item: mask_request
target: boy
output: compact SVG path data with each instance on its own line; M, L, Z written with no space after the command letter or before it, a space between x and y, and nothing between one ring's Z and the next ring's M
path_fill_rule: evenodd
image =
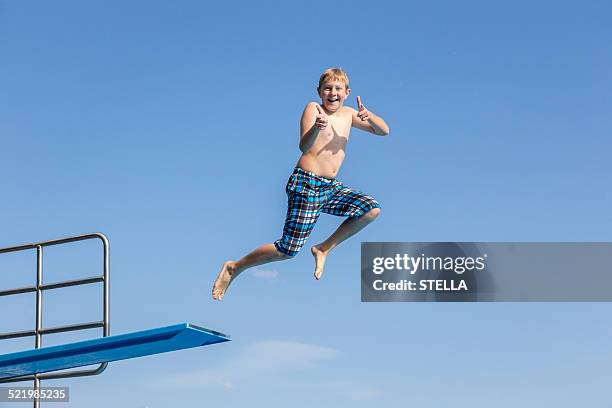
M357 96L358 110L343 105L350 92L349 79L341 68L330 68L321 75L317 91L321 99L321 104L310 102L305 108L301 118L299 149L303 152L287 184L288 208L282 238L273 243L264 244L237 261L225 261L212 288L213 299L221 300L230 283L243 271L254 266L294 257L305 243L321 212L348 217L327 240L310 248L315 260L314 276L317 280L321 278L328 253L339 244L362 229L380 214L380 204L371 197L346 187L335 178L343 161L351 127L355 127L377 135L386 136L390 130L383 119L368 111Z

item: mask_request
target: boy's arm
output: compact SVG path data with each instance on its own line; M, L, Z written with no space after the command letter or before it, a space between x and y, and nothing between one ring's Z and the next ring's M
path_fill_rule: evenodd
M377 135L385 136L389 134L389 128L385 121L380 117L367 110L363 105L359 96L357 96L357 101L359 110L358 111L352 108L348 108L352 110L352 126Z
M305 108L301 118L300 127L300 140L299 147L302 152L305 153L311 148L319 134L320 130L325 129L328 123L328 117L317 103L311 101Z

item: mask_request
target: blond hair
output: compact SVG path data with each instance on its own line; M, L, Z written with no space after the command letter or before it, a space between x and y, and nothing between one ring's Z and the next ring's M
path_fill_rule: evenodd
M329 68L324 71L320 77L319 84L316 90L320 91L321 87L325 82L332 81L339 81L343 82L348 90L349 87L349 79L347 74L342 68L336 67L338 68Z

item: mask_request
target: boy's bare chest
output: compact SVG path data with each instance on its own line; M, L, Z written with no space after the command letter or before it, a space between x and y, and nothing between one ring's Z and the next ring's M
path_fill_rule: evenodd
M329 117L328 126L320 132L318 138L320 142L328 143L332 141L339 143L345 144L348 140L350 132L351 127L350 118L341 117L337 118L333 117Z

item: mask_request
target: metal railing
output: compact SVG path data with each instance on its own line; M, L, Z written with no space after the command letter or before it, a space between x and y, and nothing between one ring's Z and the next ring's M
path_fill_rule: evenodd
M42 336L44 335L96 328L102 328L104 337L109 336L110 332L109 299L109 242L105 235L100 232L76 236L4 248L0 248L0 254L36 249L37 258L37 271L36 286L16 288L0 291L0 297L29 293L36 293L35 329L31 330L4 333L0 333L0 340L24 337L35 337L35 348L40 348L42 344ZM94 283L103 283L103 313L102 320L62 326L43 328L42 318L43 314L43 291L80 285L96 284ZM81 241L100 238L103 249L103 275L79 279L69 280L47 284L43 284L43 248L58 245ZM0 380L0 383L20 382L34 380L34 390L40 389L40 381L44 379L54 379L98 375L106 369L108 363L101 363L97 368L84 370L63 371L15 377ZM39 401L34 401L34 408L39 407Z

